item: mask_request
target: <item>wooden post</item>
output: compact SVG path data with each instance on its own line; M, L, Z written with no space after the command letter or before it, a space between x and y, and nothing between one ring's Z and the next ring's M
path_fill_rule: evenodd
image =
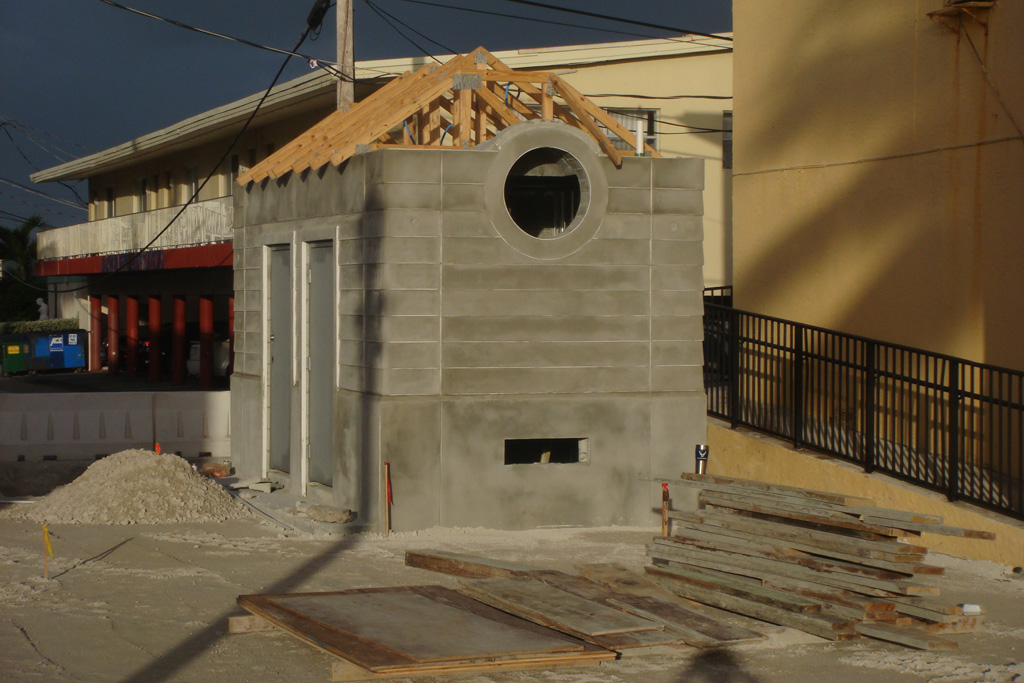
M457 148L468 148L471 144L471 125L472 89L464 88L458 91L455 144Z
M550 80L542 85L541 92L541 115L544 120L553 120L553 101Z
M662 495L661 518L661 534L663 538L667 538L669 535L669 507L670 503L668 483L662 483Z
M353 33L353 13L351 0L337 0L336 9L336 36L338 69L346 79L339 79L337 87L337 107L340 111L354 102L354 68Z
M384 462L384 472L385 494L384 498L385 510L385 523L384 536L388 537L391 527L391 516L392 496L390 472L390 462Z

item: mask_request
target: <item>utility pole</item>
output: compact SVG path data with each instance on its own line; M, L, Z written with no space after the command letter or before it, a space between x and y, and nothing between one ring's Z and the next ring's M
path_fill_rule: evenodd
M353 10L351 0L337 0L336 9L337 33L337 56L338 68L345 78L338 80L337 91L337 108L341 110L354 103L354 83L353 20Z

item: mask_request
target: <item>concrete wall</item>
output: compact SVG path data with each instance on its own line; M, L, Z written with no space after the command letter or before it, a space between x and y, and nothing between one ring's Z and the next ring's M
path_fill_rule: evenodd
M13 461L22 456L27 460L39 460L46 456L55 456L59 459L89 459L131 448L151 449L159 442L163 452L178 452L185 457L195 457L203 453L222 458L230 457L231 423L228 392L116 392L112 393L42 394L0 394L0 460Z
M1024 50L1024 4L997 2L990 10L977 10L987 26L966 15L949 14L954 30L927 15L947 5L941 0L909 2L795 3L778 0L735 1L735 304L741 308L1024 370L1020 341L1023 332L1024 244L1019 235L1020 214L1024 213L1024 151L1020 127L1024 121Z
M298 259L303 241L334 239L337 258L337 359L334 437L336 461L332 502L354 508L366 522L379 520L381 461L391 463L395 529L423 528L439 524L520 528L551 524L653 523L657 490L640 479L677 473L705 432L701 368L702 162L695 159L628 158L615 170L589 138L561 124L539 123L512 127L483 151L382 150L353 158L345 166L268 182L236 193L236 357L232 404L236 414L261 415L265 398L264 258L268 245L291 244ZM558 239L536 239L517 229L504 207L503 185L509 167L525 152L538 146L556 146L581 161L590 186L580 225ZM589 463L504 465L505 438L589 438ZM292 489L301 492L304 375L302 349L321 340L303 340L303 289L297 284L294 327L298 352L292 428ZM266 436L249 430L232 444L236 466L259 472Z
M710 451L707 471L711 474L729 476L869 498L881 507L941 516L946 524L995 532L995 540L970 539L926 533L914 541L935 551L954 556L993 561L1013 566L1024 566L1024 523L965 504L948 502L943 495L917 488L878 473L866 474L859 468L823 455L793 450L790 446L776 439L744 430L733 430L717 420L708 420L708 439Z

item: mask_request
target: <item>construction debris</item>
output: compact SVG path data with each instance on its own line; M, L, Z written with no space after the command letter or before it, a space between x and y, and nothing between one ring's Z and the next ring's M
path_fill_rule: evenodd
M654 539L647 549L653 564L645 569L659 584L684 598L772 623L792 627L829 640L847 640L862 635L925 650L956 650L956 643L934 634L968 632L978 627L982 618L978 613L966 614L960 606L942 603L935 579L943 570L926 562L927 548L913 543L922 531L980 539L993 539L992 533L944 525L938 517L875 507L872 500L718 476L686 474L669 484L700 488L698 512L667 511L672 527L671 536Z
M249 517L252 513L219 485L196 472L186 460L175 455L135 449L113 454L95 462L78 478L41 498L33 505L18 505L0 512L5 517L57 524L109 524L114 525L213 522Z

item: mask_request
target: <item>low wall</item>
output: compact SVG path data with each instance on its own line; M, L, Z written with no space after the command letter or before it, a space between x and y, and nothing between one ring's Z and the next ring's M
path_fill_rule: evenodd
M53 459L89 459L131 448L152 448L159 442L163 452L178 452L187 458L207 453L215 457L230 458L230 392L140 392L33 394L0 394L0 461Z
M807 451L796 451L780 440L741 429L733 430L720 420L708 419L708 443L710 447L707 473L845 494L872 499L881 507L941 516L947 525L991 531L997 535L994 541L945 536L925 533L921 535L920 544L936 552L965 558L987 560L1014 566L1024 565L1024 523L962 503L950 503L943 495L918 488L878 473L866 474L858 467L826 456Z

